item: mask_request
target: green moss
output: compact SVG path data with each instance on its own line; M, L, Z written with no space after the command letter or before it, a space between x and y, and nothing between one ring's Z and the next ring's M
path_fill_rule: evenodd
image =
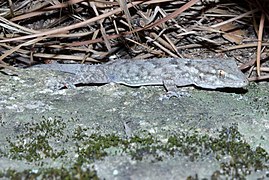
M18 172L14 170L9 169L4 173L0 173L0 178L19 179L62 179L66 180L77 179L90 179L97 180L99 179L96 172L88 169L84 170L81 169L81 167L73 166L72 168L68 169L61 167L63 168L55 168L39 169L36 173L31 170L26 170L22 172Z
M93 161L97 159L101 159L102 157L107 156L107 153L104 151L106 148L120 146L118 145L123 144L124 140L120 139L118 136L112 135L110 135L102 136L100 135L93 134L89 136L86 141L83 142L83 146L87 147L85 148L80 148L80 149L77 153L79 154L79 158L85 159L85 158L91 161ZM77 145L80 146L82 145Z
M63 136L63 131L66 126L66 124L59 118L52 119L50 120L43 117L42 121L38 123L28 123L24 124L21 131L23 132L15 138L15 141L11 140L11 137L7 137L6 139L10 146L9 157L13 159L17 159L20 160L24 159L28 161L37 161L46 158L51 158L56 159L62 156L66 153L65 149L58 151L51 146L49 142L50 139L61 139Z
M77 157L73 164L67 164L66 167L46 169L39 168L37 173L33 173L30 169L23 172L18 172L11 170L0 173L1 177L10 177L15 179L21 177L31 178L42 177L51 179L55 178L70 179L83 177L87 179L90 178L97 178L96 173L87 169L81 170L85 164L93 163L109 155L120 155L123 153L132 156L133 159L140 160L150 157L154 157L156 161L161 161L166 156L171 156L184 155L189 157L192 162L209 154L213 154L217 160L221 161L221 169L212 174L212 178L223 176L238 179L243 178L254 171L268 169L269 167L265 165L269 160L269 155L263 148L259 147L252 149L239 132L236 125L227 128L223 127L218 133L218 137L212 137L208 135L203 135L196 132L180 133L168 137L168 141L165 143L161 141L149 134L143 137L135 136L128 139L124 139L114 134L101 135L95 134L87 135L88 128L83 128L79 126L73 129L71 134L67 135L64 131L66 130L66 125L60 117L53 119L48 119L44 118L40 123L23 124L22 133L15 138L8 137L9 147L10 150L8 154L2 154L2 156L10 157L14 159L25 160L31 162L37 162L45 158L50 158L56 161L69 153L65 146L66 143L71 144L76 148L75 152ZM52 144L59 140L64 144L56 149ZM118 151L118 153L109 154L111 148ZM224 157L230 157L229 161L222 161ZM189 179L197 178L189 176Z
M228 155L231 159L227 162L221 162L221 174L228 176L233 179L240 179L250 174L254 171L267 169L268 171L269 167L265 164L269 162L269 156L267 152L261 147L257 147L255 150L251 149L250 145L246 143L243 139L242 135L238 131L237 126L233 126L229 128L223 128L219 133L219 138L211 138L207 137L207 141L203 141L205 148L206 146L208 151L213 151L217 159L221 160L221 158ZM206 136L202 136L206 139ZM197 143L196 146L199 147ZM199 139L196 140L199 142ZM195 143L193 140L192 143Z

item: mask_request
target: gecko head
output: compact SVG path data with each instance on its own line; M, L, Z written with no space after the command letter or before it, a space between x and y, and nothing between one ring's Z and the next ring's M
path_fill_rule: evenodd
M194 84L197 86L208 89L227 88L242 88L248 85L248 81L244 74L238 69L233 68L233 69L217 69L212 68L206 73L199 73L197 77L194 77Z

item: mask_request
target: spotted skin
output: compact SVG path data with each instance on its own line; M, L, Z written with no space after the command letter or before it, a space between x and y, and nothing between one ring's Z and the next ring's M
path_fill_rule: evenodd
M58 64L38 65L37 67L65 72L74 74L67 80L67 84L96 84L117 83L133 87L153 85L165 87L167 91L175 91L175 88L184 86L193 85L197 87L208 89L227 88L241 88L247 85L248 81L242 72L238 69L235 60L225 60L207 59L203 60L195 59L197 60L174 58L155 58L157 59L137 60L123 59L111 61L107 63L95 65L75 64Z

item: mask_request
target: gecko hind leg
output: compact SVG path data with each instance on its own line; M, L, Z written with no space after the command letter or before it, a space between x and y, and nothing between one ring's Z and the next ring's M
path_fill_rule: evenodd
M162 82L164 83L163 84L166 90L167 91L165 95L163 95L159 98L160 100L169 99L173 97L179 98L184 97L188 97L190 96L189 92L185 91L187 90L182 91L182 89L180 90L178 89L173 80L166 80Z

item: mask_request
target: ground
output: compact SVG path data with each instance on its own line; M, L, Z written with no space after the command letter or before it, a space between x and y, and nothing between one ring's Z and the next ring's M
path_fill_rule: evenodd
M34 69L26 69L13 72L8 70L0 75L0 134L0 177L15 178L29 177L57 178L135 179L202 179L245 178L250 179L269 178L269 122L268 83L257 84L253 83L243 89L206 90L194 88L185 89L190 95L179 98L161 99L165 92L163 87L152 86L133 88L115 84L109 84L101 86L84 86L73 89L67 89L57 90L52 88L56 81L62 78L67 74Z

